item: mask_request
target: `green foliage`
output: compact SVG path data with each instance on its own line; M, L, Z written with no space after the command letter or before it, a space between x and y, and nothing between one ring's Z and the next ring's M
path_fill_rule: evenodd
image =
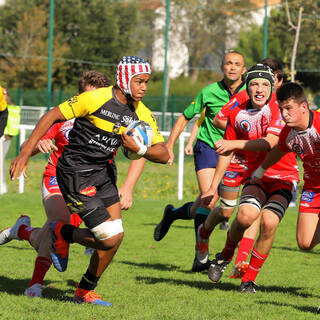
M319 92L319 88L317 84L320 79L319 73L312 71L319 68L320 60L319 53L320 37L320 21L317 15L319 13L320 1L306 0L308 1L293 1L289 2L289 8L293 24L297 24L298 9L302 5L304 9L296 60L296 69L302 71L296 73L296 80L301 82L306 87L310 88L314 93ZM268 56L277 58L281 60L285 63L287 76L289 78L289 72L295 33L295 31L289 26L284 4L283 6L272 9L269 19L268 28ZM262 59L263 43L263 26L252 25L240 32L240 41L237 47L238 50L244 53L247 62L247 66L254 64ZM303 70L312 70L310 72L302 72Z
M82 0L73 0L67 1L55 0L54 33L59 43L55 43L54 48L53 82L54 88L76 83L79 76L84 70L93 69L110 74L114 77L115 66L123 55L134 55L150 43L145 22L152 21L154 12L147 7L141 7L140 1L94 0L90 1ZM12 86L22 85L29 88L38 88L45 85L35 81L26 83L26 79L31 79L36 75L29 71L31 66L38 66L42 62L47 67L47 61L43 58L47 57L47 49L49 1L32 0L27 2L7 0L0 13L0 26L4 31L0 38L2 45L2 50L6 55L0 61L6 68L2 68L2 77ZM19 24L27 30L23 17L34 9L44 8L45 22L40 31L45 37L38 37L38 42L33 44L44 48L45 52L24 50L14 42L22 37L19 33ZM18 64L22 56L27 56L25 63L29 69L25 70L26 74L22 77L5 73L13 63ZM33 14L34 24L38 23L40 19L40 14ZM46 69L42 69L36 76L46 77ZM16 62L7 54L20 57ZM95 61L94 65L80 61ZM64 47L69 48L68 52Z

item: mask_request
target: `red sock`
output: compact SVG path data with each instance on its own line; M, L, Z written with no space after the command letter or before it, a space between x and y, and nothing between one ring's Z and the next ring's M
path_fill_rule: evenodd
M33 284L38 283L42 285L43 284L43 280L45 276L51 265L51 260L45 257L37 257L35 263L35 265L33 275L28 287L31 287Z
M31 233L37 228L28 227L27 225L21 225L18 230L18 237L21 239L26 240L30 242L30 237Z
M239 246L235 262L235 265L237 265L237 263L244 261L246 261L248 256L251 251L255 241L256 240L244 237L243 237L239 244Z
M203 223L202 223L199 228L199 233L200 237L204 239L208 239L209 238L211 233L212 233L212 230L210 231L205 228L205 224Z
M76 227L77 229L80 226L83 221L79 216L79 215L75 213L71 215L70 220L70 224Z
M227 234L227 238L224 249L221 251L222 255L226 260L231 261L233 257L235 249L237 246L238 242L231 241L229 237L229 231Z
M252 253L248 269L243 278L242 277L242 282L252 281L256 281L255 280L260 270L267 258L269 254L264 255L259 253L254 247Z

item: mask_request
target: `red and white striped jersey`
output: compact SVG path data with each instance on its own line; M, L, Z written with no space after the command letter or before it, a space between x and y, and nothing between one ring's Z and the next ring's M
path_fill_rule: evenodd
M305 188L319 188L320 186L320 113L312 111L310 111L310 117L309 124L307 129L303 131L297 131L294 129L287 126L284 127L280 135L278 147L281 151L286 152L293 152L300 157L303 163L304 173Z
M55 139L55 144L59 150L52 152L48 160L48 163L44 172L44 175L48 175L55 176L56 174L56 168L58 160L64 149L64 148L68 143L68 139L69 133L73 127L75 118L70 120L54 124L40 140Z
M252 108L250 101L233 108L235 109L230 113L225 134L225 139L230 140L253 140L265 137L268 134L273 134L279 137L282 127L283 127L282 120L279 109L276 105L271 105L267 104L263 107L259 109ZM228 170L237 171L248 170L252 172L262 163L266 156L267 152L260 152L241 150L236 150L233 158L228 169Z

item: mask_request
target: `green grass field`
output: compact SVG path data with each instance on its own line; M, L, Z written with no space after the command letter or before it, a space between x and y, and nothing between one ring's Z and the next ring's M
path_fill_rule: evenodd
M82 273L86 270L89 258L83 254L84 248L78 244L71 245L69 265L66 272L60 274L52 267L45 278L46 287L43 299L25 297L23 293L31 277L36 254L26 241L13 241L0 248L0 319L52 319L56 320L71 319L217 319L314 319L320 316L315 314L316 308L320 303L319 274L319 248L309 252L302 252L298 249L295 238L295 227L298 208L290 208L279 227L274 247L257 279L260 286L258 294L252 295L238 293L239 281L227 278L233 266L228 267L220 283L214 284L209 281L206 273L194 273L190 271L194 255L194 234L192 221L183 221L175 222L168 234L161 242L154 242L153 237L154 228L161 218L164 206L170 202L177 206L181 204L176 198L177 166L170 167L148 163L134 194L135 202L133 208L123 214L125 238L113 262L102 277L96 290L105 299L113 303L113 307L109 308L87 305L74 305L72 299L76 283L80 280ZM30 162L29 177L26 182L26 192L18 195L17 182L8 182L9 193L1 196L0 219L0 229L12 225L21 213L30 215L33 226L39 226L45 221L40 192L40 181L44 163L43 158ZM185 171L185 201L193 200L197 192L197 187L192 162L187 160ZM216 230L211 238L210 246L211 258L223 247L226 231ZM119 183L123 181L128 164L127 160L118 163Z

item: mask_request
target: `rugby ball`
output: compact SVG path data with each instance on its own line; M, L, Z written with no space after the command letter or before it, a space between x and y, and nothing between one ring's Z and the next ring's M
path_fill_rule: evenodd
M152 146L153 137L153 133L152 129L148 123L140 120L136 120L132 122L131 122L126 129L125 133L133 138L138 145L142 144L148 147ZM121 146L123 153L127 158L131 160L135 160L141 158L142 156L129 150L122 146Z

